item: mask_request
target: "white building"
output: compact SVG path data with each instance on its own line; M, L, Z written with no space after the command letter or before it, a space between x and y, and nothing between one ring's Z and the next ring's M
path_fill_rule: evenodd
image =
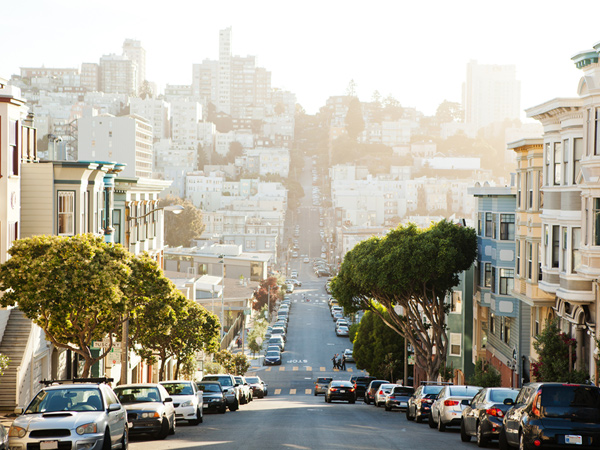
M171 137L170 136L170 117L171 105L165 101L160 99L132 97L130 100L130 113L144 118L152 124L153 134L154 141Z
M146 78L146 50L141 45L140 40L126 39L123 44L123 55L135 63L136 67L136 74L137 76L136 81L138 92L142 87Z
M198 141L199 124L202 122L202 105L196 101L178 100L173 100L171 103L171 113L172 139L177 142L186 141Z
M138 91L137 72L136 64L126 56L122 55L109 54L101 57L99 67L99 87L102 92L109 93L114 93L132 95L136 95Z
M275 174L279 175L284 178L289 177L290 161L290 154L288 149L282 148L258 148L247 150L245 153L249 159L258 158L258 172L260 175Z

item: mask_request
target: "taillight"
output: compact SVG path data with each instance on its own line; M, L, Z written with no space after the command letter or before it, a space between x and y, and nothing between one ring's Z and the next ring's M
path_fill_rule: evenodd
M355 388L351 388L350 391L350 392L354 392L355 390Z
M379 395L383 395L383 391L381 389L379 392Z
M421 399L421 403L430 403L430 400L428 399Z
M338 390L335 388L330 388L330 391L334 392Z
M501 409L497 408L493 407L495 408L490 408L486 410L486 414L497 417L503 417L504 415L503 411Z
M533 400L532 407L532 414L536 416L540 416L541 398L541 389L537 391Z
M459 404L459 402L455 400L445 400L444 403L445 406L454 406Z

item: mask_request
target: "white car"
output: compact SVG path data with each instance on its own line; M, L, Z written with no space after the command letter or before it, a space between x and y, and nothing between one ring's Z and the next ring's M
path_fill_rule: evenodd
M304 263L310 263L310 259L307 257L306 256L303 260Z
M176 420L187 420L190 424L195 425L203 422L202 411L203 413L203 396L202 391L198 390L196 383L185 380L172 380L159 382L167 391L173 400L173 404L175 408Z
M374 398L374 403L376 407L384 406L386 401L386 396L392 392L393 388L397 386L397 384L388 383L384 383L379 386L375 393Z
M344 353L343 354L346 358L346 362L355 362L353 355L353 350L351 349L345 349Z

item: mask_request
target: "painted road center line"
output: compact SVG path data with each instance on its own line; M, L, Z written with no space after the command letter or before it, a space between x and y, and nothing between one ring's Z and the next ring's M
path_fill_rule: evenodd
M270 372L272 368L270 367L269 367L265 369L265 371Z
M294 366L293 369L293 371L298 371L299 370L298 366Z
M290 395L295 395L296 393L296 389L292 389L294 388L290 389Z
M312 393L312 389L305 389L305 393L306 395L310 395Z
M282 365L279 369L279 371L285 371L285 367L283 366Z
M306 366L306 370L308 371L312 371L312 367L310 366Z
M274 395L280 395L281 393L281 389L275 389Z
M324 367L320 367L320 371L323 372L327 371L326 370L326 368Z

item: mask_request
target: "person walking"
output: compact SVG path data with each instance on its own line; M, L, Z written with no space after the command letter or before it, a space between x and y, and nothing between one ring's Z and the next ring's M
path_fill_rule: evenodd
M333 369L335 369L337 368L337 358L338 354L334 354L333 359L332 357Z
M344 354L341 359L341 369L345 371L346 371L346 359L345 354Z

